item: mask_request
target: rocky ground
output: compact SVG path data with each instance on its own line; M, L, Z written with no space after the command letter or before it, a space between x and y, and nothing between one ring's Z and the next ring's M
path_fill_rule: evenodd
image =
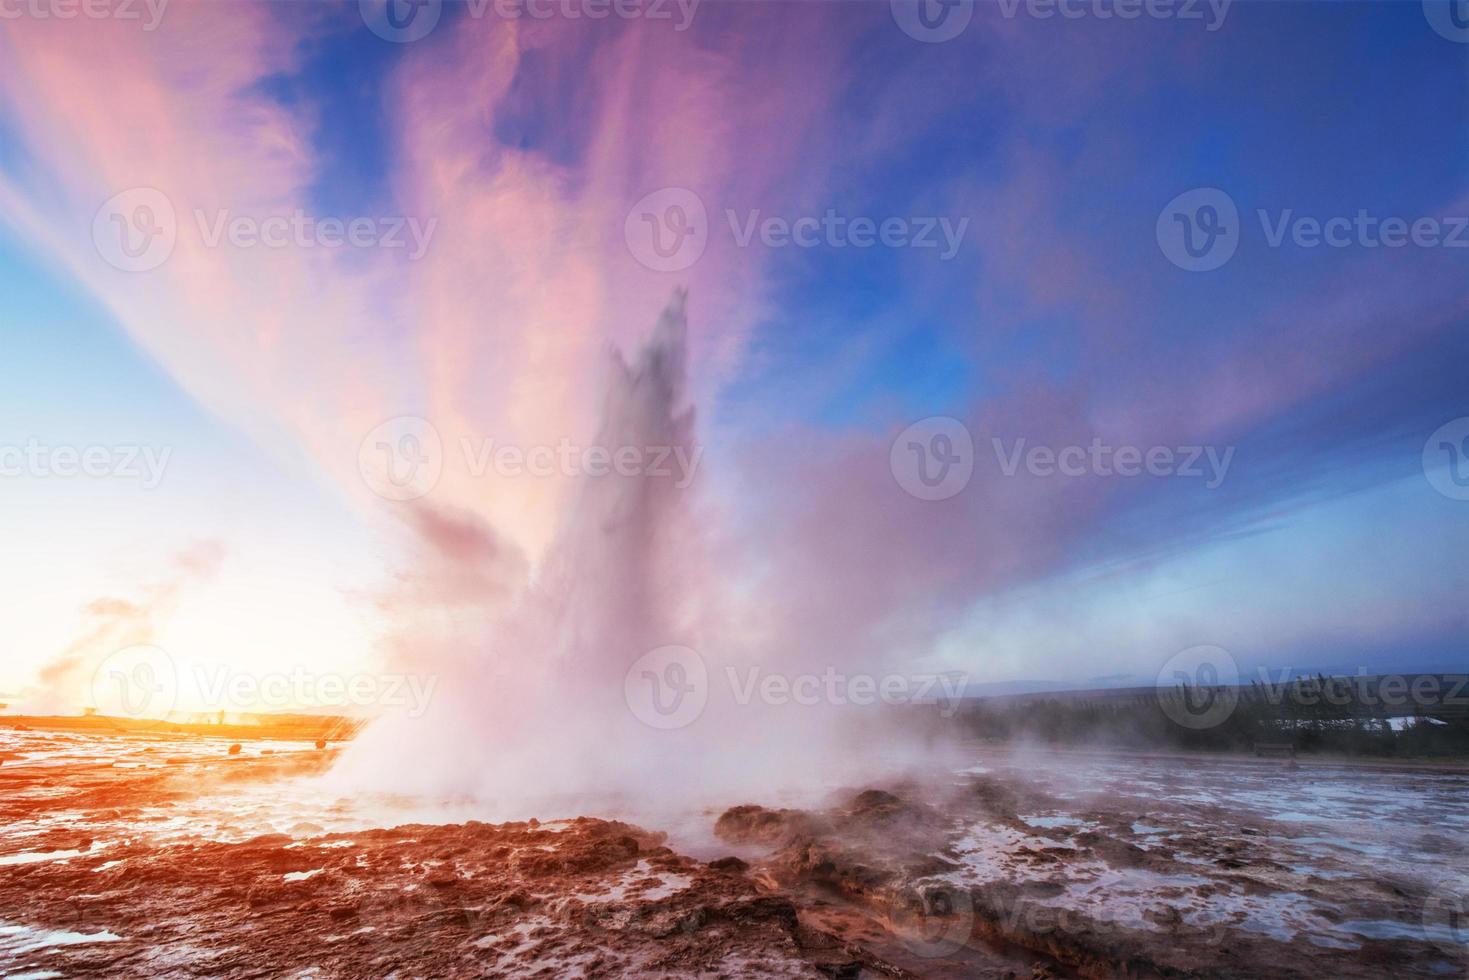
M218 781L282 778L325 766L327 755L291 754L186 761L159 769L0 768L0 818L11 826L38 826L38 811L89 818L51 821L46 829L0 843L0 881L0 908L9 930L0 933L0 971L73 976L608 976L612 975L817 976L902 975L860 946L806 924L792 899L761 889L738 860L699 863L671 852L660 835L618 822L585 818L555 823L418 825L315 835L311 826L234 843L198 840L159 844L151 834L136 832L147 809L197 793Z
M920 961L924 975L992 975L995 951L1018 950L1033 958L1035 974L1099 977L1436 977L1465 975L1469 950L1430 940L1422 932L1429 895L1419 883L1386 875L1358 877L1287 866L1267 830L1241 826L1238 838L1184 832L1160 844L1126 812L1094 810L1071 826L1047 825L1042 838L1021 814L1060 809L1059 802L1017 780L977 776L939 793L932 786L858 791L844 803L819 812L739 806L720 816L715 832L732 845L759 846L766 853L754 869L780 887L809 894L814 888L875 913ZM1284 936L1277 922L1258 920L1301 903L1345 926L1341 937Z
M666 976L955 977L1353 977L1462 975L1468 960L1421 934L1426 897L1421 884L1390 869L1293 864L1282 834L1266 820L1239 820L1212 801L1189 802L1169 816L1177 832L1162 835L1125 804L1079 806L1014 772L972 773L921 786L901 783L839 792L818 809L776 809L750 803L711 816L726 855L702 862L676 853L662 833L595 817L551 822L376 825L330 809L264 834L197 809L196 803L288 796L331 763L332 751L255 741L231 755L227 741L127 743L126 748L89 754L85 743L28 741L11 731L0 758L0 975L226 977ZM1457 861L1463 842L1425 842Z

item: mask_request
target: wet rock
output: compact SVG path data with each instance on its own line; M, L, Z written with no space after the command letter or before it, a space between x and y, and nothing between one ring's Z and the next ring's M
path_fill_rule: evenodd
M735 874L743 874L749 867L748 863L736 856L728 856L710 861L708 865L713 870Z
M794 931L798 923L798 913L791 899L777 896L762 896L745 900L726 903L717 907L704 909L706 916L711 919L719 919L738 923L775 922L784 928Z
M739 805L726 810L716 821L714 832L721 839L734 844L753 844L778 845L809 829L810 818L800 811L784 810L772 810L756 805Z

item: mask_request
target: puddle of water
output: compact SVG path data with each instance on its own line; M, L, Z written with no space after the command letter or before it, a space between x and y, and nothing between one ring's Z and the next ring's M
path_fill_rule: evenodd
M1079 827L1084 825L1084 821L1078 818L1065 816L1033 816L1021 815L1019 819L1032 827L1039 829L1050 829Z
M61 850L46 852L26 852L0 856L0 866L8 866L53 861L64 860L96 852L109 845L104 842L93 842L87 850Z
M319 868L306 871L284 873L283 879L288 882L292 882L306 880L318 874L322 873L325 869Z
M88 934L59 930L38 929L22 925L0 923L0 955L19 956L50 948L90 943L119 941L123 938L107 930Z
M689 887L692 883L692 878L684 875L654 870L646 860L639 860L635 866L615 880L609 890L593 893L579 893L573 896L583 901L593 902L624 901L630 898L639 901L656 901L670 896ZM634 886L650 879L658 879L660 884L647 888L634 890Z

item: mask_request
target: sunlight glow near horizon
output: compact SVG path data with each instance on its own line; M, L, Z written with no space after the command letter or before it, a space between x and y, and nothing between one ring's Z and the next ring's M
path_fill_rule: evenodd
M1461 52L1426 27L1416 5L1362 4L1329 20L1291 5L1239 5L1225 28L1200 40L1182 24L1107 25L1116 45L1095 45L1086 25L983 19L951 44L919 44L894 27L886 4L792 7L806 42L768 43L771 10L726 6L676 33L654 24L508 24L451 16L423 41L397 46L368 35L355 6L243 5L172 11L152 35L114 23L5 20L0 35L0 253L0 445L151 445L172 451L163 483L26 477L1 479L0 693L33 691L43 667L87 635L98 600L142 602L191 546L218 543L218 571L181 584L146 636L182 661L259 674L392 672L391 619L375 602L422 570L402 528L408 505L374 497L357 472L358 445L384 418L430 415L452 454L462 438L525 446L594 438L610 347L633 350L675 285L691 288L690 402L704 444L699 500L726 569L747 638L844 609L896 634L887 656L966 669L975 682L1150 674L1181 644L1217 642L1281 664L1333 663L1333 643L1355 660L1445 656L1469 631L1455 598L1469 589L1464 505L1438 496L1416 470L1424 437L1464 413L1466 282L1452 252L1266 249L1252 224L1256 208L1442 216L1469 207ZM1236 472L1217 493L1182 483L1005 479L990 460L956 501L915 506L887 473L888 440L917 418L961 416L981 445L992 435L1060 445L1091 439L1237 446ZM397 251L209 247L198 240L193 213L431 216L435 236L420 260ZM731 240L725 213L788 217L831 208L858 215L969 217L968 238L949 260L914 249L747 247ZM534 574L576 481L473 477L453 458L426 503L476 520ZM1160 256L1152 222L1176 192L1227 186L1252 236L1221 271L1186 274ZM175 254L152 272L123 272L104 263L89 235L100 204L137 186L164 187L183 221ZM691 268L666 273L639 263L624 239L628 210L650 191L689 187L708 206L709 248ZM877 92L861 80L873 65L914 81ZM1381 49L1375 73L1344 68L1341 52ZM507 585L475 568L452 588ZM224 29L236 40L225 53L194 42ZM1437 91L1439 101L1396 100L1395 90ZM1286 63L1295 84L1285 93L1271 82Z

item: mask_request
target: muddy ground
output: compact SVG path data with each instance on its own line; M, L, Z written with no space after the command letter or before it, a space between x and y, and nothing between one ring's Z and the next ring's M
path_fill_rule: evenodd
M287 794L330 765L333 751L258 741L231 756L224 741L202 741L189 752L172 743L127 742L127 751L89 755L74 743L26 754L26 736L10 732L0 782L0 974L28 976L425 977L467 976L1154 977L1463 976L1456 950L1413 934L1428 898L1413 880L1333 877L1296 881L1265 821L1225 834L1184 830L1161 839L1124 810L1094 810L1037 831L1031 813L1061 812L1067 804L1013 773L968 774L936 784L849 788L811 809L774 809L752 802L711 815L714 835L729 852L706 862L682 856L658 830L592 817L553 822L425 824L342 829L352 819L299 821L273 833L245 836L246 823L204 825L192 806L243 788ZM1273 936L1252 919L1285 898L1311 900L1312 889L1346 928L1346 940ZM1353 922L1403 922L1403 932L1385 938L1351 933ZM1148 891L1140 901L1125 891L1141 882Z

